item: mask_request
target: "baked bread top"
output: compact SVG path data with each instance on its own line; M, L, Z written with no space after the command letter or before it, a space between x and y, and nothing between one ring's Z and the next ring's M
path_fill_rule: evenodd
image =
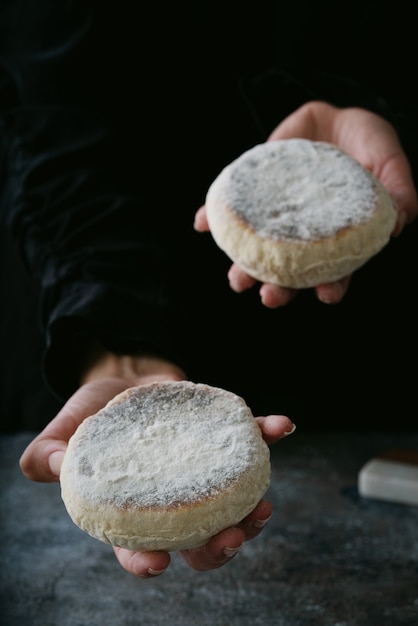
M270 454L257 423L243 399L225 390L187 381L171 382L154 383L128 389L110 402L100 411L83 422L70 440L63 462L60 480L63 500L70 516L77 525L96 538L111 544L135 550L179 550L203 545L211 536L240 521L253 510L268 488L270 477Z
M310 287L337 280L351 273L387 244L396 221L396 209L392 200L380 182L356 160L332 144L301 139L290 139L267 142L253 147L224 168L209 188L206 199L207 218L213 238L219 247L250 275L261 281L294 288Z

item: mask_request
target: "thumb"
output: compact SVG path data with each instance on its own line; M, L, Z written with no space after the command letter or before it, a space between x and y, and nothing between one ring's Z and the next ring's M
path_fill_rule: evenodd
M67 446L65 441L50 439L39 439L37 438L28 446L22 455L19 462L21 470L26 478L34 481L43 482L54 482L59 480L61 466Z
M96 380L81 386L66 403L57 415L47 426L27 447L20 458L20 468L24 475L31 480L41 482L53 482L59 480L61 464L70 438L84 419L100 410L111 399L129 386L126 381L116 378Z

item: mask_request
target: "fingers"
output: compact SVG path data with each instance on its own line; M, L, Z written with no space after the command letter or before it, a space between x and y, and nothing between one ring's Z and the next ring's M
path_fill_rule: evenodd
M57 415L48 425L29 445L20 458L20 467L24 475L31 480L42 482L53 482L58 480L62 461L69 439L83 420L99 410L113 397L128 387L127 383L121 379L105 379L87 384L82 387L70 398Z
M263 305L272 309L284 306L290 303L298 294L298 290L284 287L268 283L264 283L260 288L259 294ZM320 285L315 288L316 294L320 301L327 304L335 304L341 301L348 289L351 278L350 275L336 282ZM230 269L228 275L229 282L232 289L239 293L251 288L255 285L257 281L244 272L237 264L233 264Z
M194 229L199 232L206 232L210 230L206 215L206 210L205 206L201 206L195 215L194 224Z
M343 298L347 291L351 280L351 275L343 278L338 281L317 286L315 289L316 295L319 300L325 304L336 304L340 302Z
M296 297L298 291L275 285L264 283L261 287L259 293L261 298L262 304L268 308L276 308L286 305ZM257 280L250 276L236 264L234 263L231 267L228 273L228 277L230 286L233 291L240 293L253 287L257 282Z
M269 283L263 283L260 288L259 292L262 304L268 308L274 309L285 306L295 299L298 293L298 290L280 286ZM351 275L337 281L317 286L315 290L317 298L322 302L326 304L337 304L342 300L348 289L351 279ZM228 278L231 289L237 293L241 293L253 287L258 281L250 276L238 265L233 262L228 273Z
M140 552L132 551L117 547L113 547L117 559L122 567L128 572L140 578L152 578L161 575L166 570L170 563L171 558L169 553L161 551L147 552Z
M276 308L285 305L296 297L297 291L273 285L266 284L261 287L260 292L261 300L264 305L269 308ZM228 278L231 289L237 293L241 293L253 287L258 281L249 275L235 263L233 263L228 273ZM197 212L195 216L194 227L197 232L206 232L210 230L207 220L205 206L202 206Z
M272 515L272 508L271 503L266 500L262 500L257 506L238 526L240 528L244 531L245 535L247 541L253 539L258 536L269 521Z
M260 288L259 292L262 304L268 308L273 309L288 305L297 295L299 290L283 287L265 282ZM320 285L315 288L316 294L320 301L327 304L337 304L342 300L348 289L351 278L351 275L336 282ZM230 269L228 275L230 285L232 289L238 293L242 292L253 287L257 281L248 275L237 265L233 264Z
M263 438L268 445L270 445L283 438L295 432L296 426L287 416L281 415L269 415L255 418L262 432Z
M272 309L287 305L289 303L296 297L298 291L296 290L268 283L264 283L261 287L259 293L261 298L262 304L268 308L272 308Z
M275 308L286 305L289 302L296 296L296 291L273 285L266 284L261 287L260 292L261 300L264 305L269 308ZM237 293L241 293L253 287L258 281L249 275L235 263L233 263L228 273L228 278L231 289ZM194 227L197 232L205 232L210 230L207 220L205 206L202 206L197 212L195 216Z
M273 309L285 306L295 299L298 290L284 287L268 283L263 283L260 288L259 293L262 303L265 307ZM347 291L350 281L350 277L345 277L339 281L317 286L315 290L318 298L321 302L328 304L336 304L340 302ZM249 275L237 264L233 262L228 273L228 279L231 289L237 293L241 293L249 289L253 288L258 281ZM204 232L209 231L209 227L206 216L206 210L204 205L197 212L195 216L194 228L199 232ZM394 234L398 234L402 229L403 225L407 219L406 214L401 213L398 219L398 224ZM273 134L271 138L276 138Z
M261 500L254 510L235 527L223 531L214 537L204 546L190 550L181 551L180 554L190 567L199 571L205 571L218 568L229 562L239 551L244 542L252 539L259 535L271 517L272 513L271 503L265 500ZM294 432L296 427L286 415L270 415L256 418L265 440L269 444L289 435Z
M245 542L254 538L260 534L272 515L272 510L271 503L263 499L248 516L235 527L227 529L216 535L205 545L196 549L181 551L180 554L190 567L199 571L205 571L221 567L229 562L232 558L236 556Z
M183 558L194 570L203 571L219 568L229 562L239 551L244 542L253 539L259 535L270 519L272 514L271 503L265 500L261 500L254 510L235 527L225 530L214 537L204 546L196 549L179 552ZM256 418L266 443L273 443L279 439L289 435L295 431L296 427L286 415L270 415Z
M231 265L228 275L229 284L232 290L238 293L241 293L246 290L249 289L255 285L257 281L249 275L236 264L235 263Z
M182 551L179 553L188 565L198 571L205 571L218 568L224 565L228 562L238 553L246 538L244 530L238 527L234 527L221 532L214 537L205 545L201 547L189 550Z
M252 512L241 522L235 527L227 529L216 535L204 546L194 549L179 551L180 555L189 566L198 571L206 571L219 568L226 564L237 554L246 540L250 540L259 535L271 517L272 513L271 504L263 499ZM115 554L121 566L128 572L140 578L151 578L161 575L168 568L171 559L169 553L157 551L151 552L136 552L117 547L113 547Z

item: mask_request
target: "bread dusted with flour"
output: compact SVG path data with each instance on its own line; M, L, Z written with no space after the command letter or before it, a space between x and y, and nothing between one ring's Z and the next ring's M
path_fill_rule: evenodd
M221 171L208 190L206 201L207 218L214 241L227 255L251 276L261 281L292 288L306 288L338 280L359 268L388 243L396 221L396 209L390 196L380 182L358 162L332 144L301 139L287 139L260 144L245 152Z
M81 528L94 537L107 543L134 550L177 550L197 547L206 543L213 535L239 522L254 509L268 488L270 480L270 454L257 423L243 399L230 392L203 384L183 382L158 382L128 389L117 396L96 414L84 420L70 440L64 459L60 476L62 497L70 517Z

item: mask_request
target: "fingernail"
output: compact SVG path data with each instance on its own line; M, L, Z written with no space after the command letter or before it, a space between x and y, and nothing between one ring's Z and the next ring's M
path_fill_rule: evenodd
M226 547L225 547L223 551L224 555L228 557L228 558L232 558L241 548L241 546L239 546L234 548Z
M160 575L166 571L166 568L162 570L157 570L150 568L147 569L148 573L153 576L157 576Z
M52 453L51 453L48 459L48 463L51 473L58 477L59 477L62 463L64 456L65 453L62 451L56 451Z
M271 518L271 516L269 516L269 517L263 520L256 520L253 525L257 528L262 528L268 523Z
M287 431L286 430L283 434L283 437L286 437L294 433L296 429L296 425L293 423L292 422L291 430Z

